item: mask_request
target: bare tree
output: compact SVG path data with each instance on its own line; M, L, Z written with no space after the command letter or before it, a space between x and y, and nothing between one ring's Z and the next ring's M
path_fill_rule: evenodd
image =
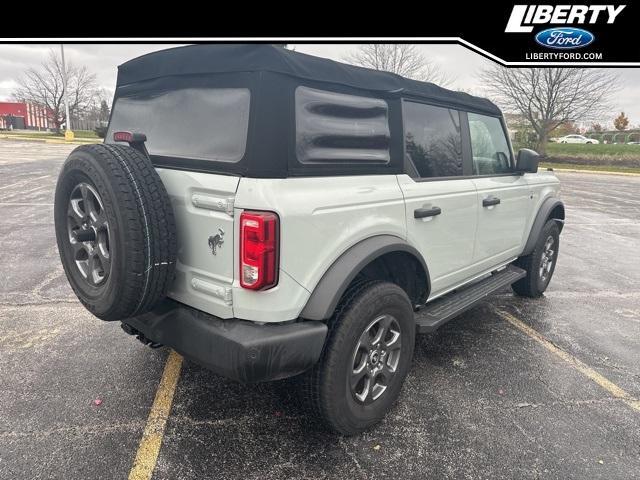
M537 150L544 155L550 133L560 125L573 121L585 121L601 118L607 111L611 97L619 88L618 77L609 70L580 68L534 68L508 69L499 65L483 71L480 76L490 95L503 109L522 114L531 125L537 136Z
M88 114L94 119L100 122L108 122L111 110L111 104L113 97L112 91L104 88L99 88L94 91L93 99L88 109Z
M436 64L425 57L413 44L366 44L358 47L356 51L344 58L346 62L365 67L394 73L408 78L435 83L441 86L448 86L453 82L453 78L445 72Z
M78 129L93 129L105 127L110 117L111 107L110 107L113 95L109 90L103 88L99 88L95 90L91 100L84 109L79 117L72 114L72 124Z
M28 68L21 77L17 79L18 87L13 93L13 97L17 100L35 104L45 107L51 112L56 129L60 130L61 125L65 122L64 95L62 61L58 54L50 51L47 59L37 67ZM67 61L66 67L67 73L67 82L70 116L78 118L93 102L95 97L96 83L96 77L88 71L86 67L78 67Z

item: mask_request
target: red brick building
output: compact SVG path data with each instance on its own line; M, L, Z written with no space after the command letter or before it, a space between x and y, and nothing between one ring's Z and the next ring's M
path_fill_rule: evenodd
M46 130L55 127L50 111L44 107L32 104L19 102L0 102L0 129L21 129Z

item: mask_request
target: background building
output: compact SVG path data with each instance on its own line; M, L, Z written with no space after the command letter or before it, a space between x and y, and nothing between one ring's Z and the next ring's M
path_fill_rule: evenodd
M55 127L51 117L51 113L44 107L32 104L20 102L0 102L0 129L18 129L47 130Z

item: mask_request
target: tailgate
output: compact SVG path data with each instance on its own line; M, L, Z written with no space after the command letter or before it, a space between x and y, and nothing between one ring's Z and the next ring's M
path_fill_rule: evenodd
M222 318L233 318L231 287L234 279L234 227L233 204L240 177L165 169L157 169L170 197L176 219L178 245L178 256L176 268L176 278L167 296L180 302Z

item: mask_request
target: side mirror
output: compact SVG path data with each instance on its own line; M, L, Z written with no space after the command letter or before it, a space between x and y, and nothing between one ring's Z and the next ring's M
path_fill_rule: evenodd
M520 149L517 156L516 171L524 173L537 173L538 167L540 156L538 153L530 149Z

